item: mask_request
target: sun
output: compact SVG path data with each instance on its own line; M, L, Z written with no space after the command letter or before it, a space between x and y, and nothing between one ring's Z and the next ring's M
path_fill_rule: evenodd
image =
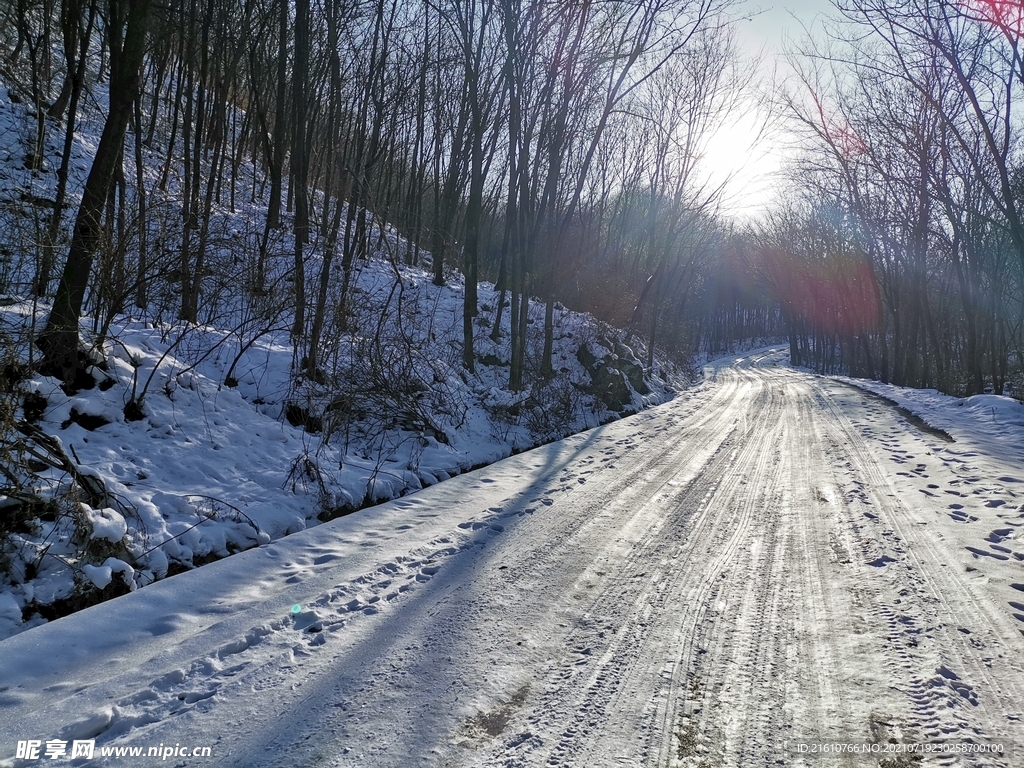
M780 172L785 154L785 143L772 127L772 122L764 109L750 100L742 103L716 127L708 138L699 167L702 180L712 188L721 186L721 210L727 215L740 218L754 218L768 207L778 186Z

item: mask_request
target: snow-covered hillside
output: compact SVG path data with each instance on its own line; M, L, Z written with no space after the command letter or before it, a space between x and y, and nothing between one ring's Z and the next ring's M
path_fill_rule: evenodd
M68 394L57 380L32 370L39 354L30 343L45 321L48 305L30 298L30 276L38 248L27 232L43 227L54 188L58 132L52 131L43 172L26 169L22 144L31 117L0 80L0 211L6 223L0 235L0 333L7 346L7 409L1 444L12 474L0 507L0 638L173 574L378 502L395 498L486 463L664 401L688 381L687 371L658 355L654 375L644 375L645 350L638 341L585 315L557 308L553 374L520 391L509 390L509 300L487 283L480 285L475 373L466 372L461 361L462 277L453 271L444 287L431 284L429 254L421 254L420 268L403 264L404 240L389 227L375 224L376 253L354 264L343 297L340 276L330 284L329 299L343 305L325 331L317 377L300 376L289 334L292 316L281 296L288 295L291 236L285 228L271 234L265 286L251 290L264 210L251 184L214 207L200 323L176 321L181 276L173 270L181 236L163 226L177 214L175 173L171 172L166 193L159 192L159 163L147 164L143 174L152 186L146 307L82 320L82 336L98 346L90 387ZM93 109L79 128L71 164L69 218L84 180L100 123ZM315 239L308 251L306 277L313 284L322 265L323 243ZM530 337L526 365L537 368L539 332ZM544 308L533 307L528 327L541 328ZM130 151L125 158L126 178L136 177ZM493 334L501 298L505 299L499 334Z

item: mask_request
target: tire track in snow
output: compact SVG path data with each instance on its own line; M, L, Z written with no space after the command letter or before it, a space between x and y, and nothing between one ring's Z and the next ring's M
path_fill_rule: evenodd
M745 729L751 747L762 734L757 731L766 714L756 703L767 676L773 672L774 651L767 625L776 610L774 595L779 582L772 578L777 553L775 487L772 470L778 470L782 435L779 422L781 412L775 392L763 387L750 406L753 417L747 423L773 425L760 429L738 469L744 477L731 496L717 500L716 508L741 510L741 522L724 553L726 557L710 568L695 562L694 574L699 578L698 587L686 594L686 603L695 607L684 619L682 630L686 640L679 664L689 689L703 689L696 722L676 695L671 696L661 727L662 736L657 765L667 765L692 757L728 753L737 740L737 729ZM738 716L728 723L707 718L722 703L722 699L736 697L747 709L734 710ZM719 677L711 668L727 663L735 666L730 678ZM707 535L713 548L719 532L713 529Z
M679 692L693 677L685 675L708 648L694 643L697 628L709 629L708 615L723 584L721 576L731 576L730 584L741 593L757 571L771 571L776 547L772 539L760 547L757 558L740 556L749 548L747 532L756 513L767 505L754 489L767 488L779 456L777 430L759 430L749 440L737 429L688 485L668 499L654 494L652 500L667 523L636 543L618 567L622 575L590 602L584 616L611 617L596 629L585 620L567 638L570 647L587 651L584 658L570 657L549 677L547 691L535 706L532 725L560 731L561 737L548 749L524 748L520 733L490 754L493 761L503 754L510 764L603 764L615 756L631 765L665 761L672 750ZM783 656L779 637L758 630L761 643L749 652L760 661ZM755 387L751 378L736 376L744 385L729 387L736 395L743 391L753 403L773 404L773 392ZM763 612L757 599L743 602L744 610L763 623L777 607ZM781 413L777 404L757 414L760 423L769 423ZM589 665L588 657L599 657L586 677L573 672ZM619 626L611 639L601 644L608 623ZM757 580L767 591L776 580L769 577ZM759 680L750 680L750 687L760 686L769 672L764 672ZM652 680L660 680L654 691L644 688ZM648 575L653 561L659 563L654 575ZM639 745L627 747L641 736ZM762 711L759 720L770 721Z
M883 527L880 537L870 536L866 523L855 521L852 529L862 552L883 555L860 569L885 570L891 590L869 594L874 608L885 622L885 635L893 651L885 656L899 691L907 698L910 715L906 724L924 738L969 742L1020 737L1024 688L1019 680L993 674L990 663L1000 647L1007 653L1020 642L1004 630L997 611L946 563L957 563L956 558L909 520L892 482L879 470L876 458L870 455L861 436L831 396L820 390L816 399L830 418L823 423L834 450L850 462L850 473L862 478L862 500L876 517L871 528ZM945 765L1008 765L1006 758L953 756L936 762ZM976 627L980 620L985 638L997 646L992 651L959 628L969 625ZM995 732L985 725L1003 722L1004 727Z
M628 534L635 520L645 528L637 540L629 543L623 561L602 552L578 581L606 573L602 568L614 568L617 572L581 614L578 629L568 634L565 644L581 653L567 657L549 679L548 690L535 707L533 725L550 727L553 722L567 721L560 740L544 761L553 764L568 761L580 752L594 726L608 725L607 716L622 717L622 710L616 709L617 687L638 658L637 643L643 643L650 633L651 616L664 609L669 592L666 582L666 567L680 562L685 548L676 542L686 517L658 514L667 504L673 511L682 511L696 495L700 501L697 514L704 516L721 475L737 458L728 448L736 422L708 426L709 420L722 420L718 413L698 424L705 430L685 430L689 433L717 435L726 438L708 458L680 473L676 450L654 462L658 470L645 473L647 485L623 483L613 499L600 498L586 508L586 517L593 519L592 511L614 506L627 513L641 495L647 501L628 515L620 530ZM568 539L568 552L544 552L543 557L525 564L523 570L533 570L553 554L559 559L575 549L587 552L576 535ZM673 543L666 556L654 556L666 541ZM686 486L686 474L694 475L699 482L695 489ZM588 671L595 657L594 670L584 676L579 670ZM719 471L708 471L708 465L721 465ZM528 749L518 759L527 760ZM652 561L658 564L651 574ZM598 530L603 537L608 530Z
M663 723L662 733L673 736L670 749L662 748L657 765L757 765L792 764L792 756L782 751L782 743L790 733L798 716L790 702L798 697L809 701L803 717L817 723L835 721L837 682L827 667L823 675L809 678L813 687L794 688L808 681L807 671L822 661L819 637L809 650L808 643L796 643L798 618L822 607L820 564L806 555L808 540L804 527L810 496L793 498L799 490L784 480L792 467L808 467L807 443L791 422L790 389L776 391L776 384L765 381L765 389L787 407L752 414L757 425L780 423L769 450L763 450L746 502L757 509L748 533L753 557L734 563L720 594L703 597L707 616L693 626L692 643L697 646L697 654L690 653L689 686L679 706L680 716L677 728L672 720ZM740 606L734 614L728 611L728 605ZM806 589L809 583L818 584L817 589ZM717 602L719 611L710 608Z

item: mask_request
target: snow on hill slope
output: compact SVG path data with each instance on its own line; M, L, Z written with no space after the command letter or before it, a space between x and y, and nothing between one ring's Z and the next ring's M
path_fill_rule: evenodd
M265 213L250 184L214 208L200 324L176 322L175 262L182 238L166 225L180 215L173 172L165 195L157 194L158 155L148 155L144 174L151 188L148 305L122 313L82 318L83 337L99 344L93 387L68 395L57 380L33 372L31 339L44 323L48 307L29 298L34 246L27 233L44 223L53 189L60 131L50 131L48 156L41 173L25 168L23 140L30 116L0 81L0 219L0 338L5 344L5 410L0 449L15 478L0 491L0 639L96 602L374 503L398 497L500 458L664 401L688 381L687 371L658 356L654 376L644 376L642 344L588 316L557 308L553 376L536 376L544 308L532 307L527 365L533 385L519 392L509 390L509 301L487 283L480 285L475 341L478 363L472 374L461 363L463 282L456 272L439 288L424 269L401 264L405 241L389 227L374 223L375 252L353 264L346 295L333 279L329 301L345 306L326 329L318 377L297 377L288 306L291 235L285 228L271 234L266 289L252 290L253 261ZM75 142L69 185L69 226L100 125L95 112L85 114ZM306 275L312 284L322 264L323 243L315 239L308 251ZM507 302L496 341L491 337L501 299ZM125 178L135 178L132 152L125 153Z

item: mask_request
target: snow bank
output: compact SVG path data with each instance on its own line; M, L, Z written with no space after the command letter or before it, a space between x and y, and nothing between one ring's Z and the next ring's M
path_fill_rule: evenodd
M1019 455L1024 451L1024 404L1010 397L993 395L976 395L965 398L950 396L933 389L916 389L901 387L869 380L844 377L835 378L887 398L921 419L930 426L946 433L958 442L967 442L986 448L986 452L995 454L1008 453Z

